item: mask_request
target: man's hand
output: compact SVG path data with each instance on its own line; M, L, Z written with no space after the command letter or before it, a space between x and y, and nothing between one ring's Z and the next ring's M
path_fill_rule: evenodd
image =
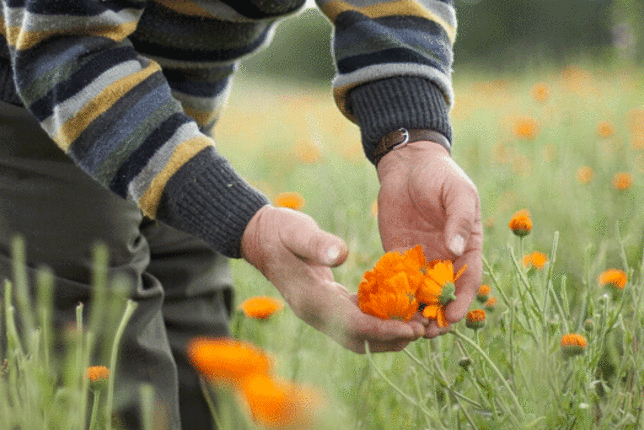
M478 192L474 184L440 144L432 142L414 142L386 154L376 167L381 185L378 198L378 220L384 251L405 250L418 244L422 245L427 261L438 259L451 259L454 263L455 272L467 263L467 268L456 284L456 299L446 307L446 318L449 323L455 323L464 317L480 287L482 268L482 244L483 240ZM435 322L430 323L424 337L433 337L447 332L450 326L439 329Z
M374 352L397 351L425 334L425 329L419 316L408 322L381 319L364 313L358 308L356 296L351 294L341 285L335 282L330 268L343 264L349 251L343 240L329 233L322 231L310 216L293 210L267 205L260 209L251 220L244 233L241 246L242 256L262 273L279 291L298 317L315 328L328 335L346 348L358 353L365 353L364 341L368 341L370 350Z

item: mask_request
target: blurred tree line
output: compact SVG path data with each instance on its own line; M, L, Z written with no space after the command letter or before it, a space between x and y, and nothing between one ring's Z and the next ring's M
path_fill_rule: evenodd
M644 0L455 0L458 20L458 34L455 49L455 67L469 65L491 69L520 69L523 65L538 62L559 63L581 58L601 62L627 61L641 64L644 59ZM281 23L270 46L243 63L243 68L250 73L263 73L292 76L300 79L328 81L334 74L330 50L331 25L317 9L306 9L300 14Z

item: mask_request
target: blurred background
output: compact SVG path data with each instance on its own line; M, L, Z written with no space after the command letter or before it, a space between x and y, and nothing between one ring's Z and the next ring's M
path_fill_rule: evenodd
M519 72L542 63L558 66L581 61L597 64L641 64L644 58L644 0L455 0L458 20L458 34L455 49L455 70L472 69L502 70L508 72ZM308 9L280 24L270 47L244 62L242 72L253 74L263 73L278 76L328 83L334 74L329 41L332 27L310 0Z

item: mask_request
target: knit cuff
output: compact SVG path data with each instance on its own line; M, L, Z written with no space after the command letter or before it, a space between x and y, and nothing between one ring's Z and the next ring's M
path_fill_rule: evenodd
M269 203L268 199L242 179L233 169L227 160L217 153L213 146L203 150L179 169L167 183L156 218L174 227L196 236L203 240L217 251L228 257L240 258L240 247L243 234L250 220L259 209Z
M360 86L351 91L349 95L349 109L356 118L361 130L363 148L368 159L375 165L374 150L384 136L400 128L432 130L442 134L451 142L452 138L452 131L449 115L449 109L445 97L438 87L427 79L413 76L403 76L375 81Z

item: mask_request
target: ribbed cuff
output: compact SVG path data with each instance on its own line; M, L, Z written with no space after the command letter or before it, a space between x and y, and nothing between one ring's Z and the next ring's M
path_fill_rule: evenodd
M368 159L375 165L374 150L384 136L400 128L413 129L426 129L435 131L442 134L451 142L452 138L452 131L449 115L449 110L445 97L438 87L425 78L410 76L389 78L368 83L355 88L349 95L349 107L359 124L361 131L363 148Z
M217 153L214 148L210 147L203 150L178 170L167 184L157 215L158 219L174 227L199 237L223 255L233 258L240 258L240 245L243 234L250 220L257 211L270 202L266 197L243 180L233 169L227 160Z

